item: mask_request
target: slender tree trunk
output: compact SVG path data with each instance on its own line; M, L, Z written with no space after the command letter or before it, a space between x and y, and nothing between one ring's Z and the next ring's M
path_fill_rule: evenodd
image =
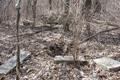
M63 1L61 0L61 6L60 4L61 8L61 12L63 10L64 6Z
M27 0L26 12L26 21L28 18L29 10L31 2L29 1L31 0Z
M69 9L69 4L70 0L65 0L65 7L64 12L65 16L64 17L64 26L63 24L64 28L64 31L69 31L69 25L68 21Z
M32 28L36 27L35 26L36 20L36 6L37 0L34 0L33 3L32 9L33 13L33 27Z
M86 21L91 21L92 19L92 15L96 12L100 12L101 10L101 2L105 3L104 2L105 0L100 2L100 0L86 0L83 6L86 6L83 8L84 12L83 13L85 21L88 22ZM91 31L90 24L88 23L86 23L86 30L89 38L91 35ZM103 4L103 8L104 10L104 6Z
M58 0L57 3L57 8L59 9L60 0Z
M16 36L17 42L16 46L17 50L16 54L17 58L16 63L17 67L16 65L16 80L20 80L20 73L19 75L20 69L20 53L19 40L19 35L18 37L19 33L19 28L20 14L20 4L21 0L18 0L17 5L16 3L17 14L16 27Z
M103 0L100 2L102 2L101 6L101 10L104 14L106 12L106 8L107 0Z
M50 5L49 10L52 10L52 0L49 0L49 7Z
M20 53L19 40L19 35L18 37L19 34L19 30L18 32L19 28L19 24L20 14L19 10L17 10L17 19L16 32L17 43L16 48L17 46L17 80L19 80L18 77L19 79L18 70L20 73Z
M93 10L94 11L94 9L95 1L97 0L85 0L83 4L83 5L82 9L83 7L82 11L83 9L82 16L84 16L84 20L86 21L86 28L87 37L90 37L91 33L91 30L89 22L88 24L87 21L93 20L91 18L91 14L92 15L95 13L93 12L90 12Z
M67 0L65 2L65 15L67 16L69 13L69 2L71 1Z

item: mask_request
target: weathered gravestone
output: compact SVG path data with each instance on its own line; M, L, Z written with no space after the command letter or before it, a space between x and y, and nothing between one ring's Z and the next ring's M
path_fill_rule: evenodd
M54 61L54 63L58 64L59 63L65 62L73 64L74 63L74 59L73 56L55 56ZM77 62L81 63L82 64L87 64L87 62L83 56L79 56L77 60Z
M16 65L16 56L14 56L11 58L3 64L0 66L0 74L6 74L12 70ZM20 54L20 62L24 61L23 60L31 55L31 52L27 51L21 51Z
M103 58L95 59L94 62L100 66L102 68L109 71L115 71L120 70L120 62L117 61L107 57L101 57Z

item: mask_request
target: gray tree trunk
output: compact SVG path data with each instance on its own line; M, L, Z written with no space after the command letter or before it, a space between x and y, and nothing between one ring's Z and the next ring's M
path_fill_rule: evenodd
M64 31L69 31L69 25L67 17L68 17L69 13L69 4L70 0L65 0L65 1L64 14L64 26L63 24L64 28Z
M20 14L20 4L21 0L18 0L17 5L16 3L17 14L16 27L16 38L17 42L16 46L17 50L16 54L17 58L16 63L16 80L20 80L20 73L19 75L20 71L20 53L19 40L19 28Z
M26 21L28 19L29 9L31 4L30 0L27 0L26 12Z
M100 12L101 10L101 4L100 0L85 0L84 2L83 9L82 16L84 16L84 20L87 22L87 21L91 21L92 19L92 14L93 16L95 12ZM92 36L91 35L91 31L90 24L89 23L86 23L86 29L88 37Z
M33 24L32 28L36 27L35 26L36 20L36 8L37 0L34 0L33 3L32 7L33 15Z
M50 5L49 10L52 10L52 0L49 0L49 7Z

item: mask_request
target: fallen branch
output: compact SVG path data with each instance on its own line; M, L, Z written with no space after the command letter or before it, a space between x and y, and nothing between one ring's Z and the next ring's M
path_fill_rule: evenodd
M85 38L82 42L81 41L78 45L83 43L93 38L99 34L103 33L108 32L119 29L120 27L116 27L118 28L114 28L101 31L91 36L86 39Z
M120 25L115 24L107 22L103 22L93 21L88 21L88 23L93 23L106 25L117 27L120 27Z

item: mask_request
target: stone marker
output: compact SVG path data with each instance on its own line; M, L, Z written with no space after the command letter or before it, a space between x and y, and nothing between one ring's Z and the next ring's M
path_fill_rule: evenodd
M74 63L74 59L73 56L55 56L54 61L54 63L57 63L55 64L64 62L71 63L73 64ZM77 60L77 62L80 62L81 64L84 63L86 64L87 62L84 57L80 56L79 56Z
M103 58L96 59L93 61L97 64L102 68L109 71L116 71L120 69L120 62L117 61L107 57L101 57Z
M11 58L3 64L0 66L0 74L6 74L12 70L16 65L16 56L14 56ZM20 62L24 61L23 60L31 55L31 52L27 51L21 51L20 54Z

